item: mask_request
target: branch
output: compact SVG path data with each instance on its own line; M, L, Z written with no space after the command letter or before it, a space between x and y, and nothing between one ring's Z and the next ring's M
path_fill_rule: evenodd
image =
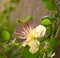
M59 24L55 37L56 38L57 38L60 30L60 24Z

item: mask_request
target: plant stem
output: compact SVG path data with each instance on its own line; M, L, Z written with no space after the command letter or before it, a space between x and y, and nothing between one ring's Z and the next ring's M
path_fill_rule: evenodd
M51 39L54 35L55 29L55 23L52 23L51 29L52 27Z
M60 30L60 24L59 24L55 37L56 38L57 38Z
M3 47L0 47L0 50L4 57L5 58L7 58L7 56L5 55Z
M11 58L15 56L14 55L22 48L22 45L20 45L16 51L12 53L12 54Z

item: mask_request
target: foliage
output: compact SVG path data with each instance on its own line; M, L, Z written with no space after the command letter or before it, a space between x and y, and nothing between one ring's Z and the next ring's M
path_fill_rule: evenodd
M57 1L53 0L42 0L42 3L43 1L45 5L48 10L54 12L52 11L56 11L56 6L55 2Z
M60 21L56 26L57 21L59 21L60 17L59 12L57 8L57 6L55 2L57 1L53 0L41 0L45 5L47 10L51 12L53 14L50 16L46 16L42 17L41 25L44 25L46 28L46 32L45 36L40 39L39 37L38 39L40 43L39 50L35 53L33 54L29 52L29 48L31 48L29 46L23 47L20 41L19 39L18 41L18 36L20 36L13 33L16 31L17 25L19 26L21 24L25 24L29 21L31 20L32 21L31 19L33 19L32 16L30 16L20 19L18 19L18 22L16 26L16 24L12 24L9 20L10 20L9 15L11 12L12 11L14 10L16 5L18 4L19 0L10 0L9 5L8 7L8 4L5 3L4 5L5 9L2 11L0 11L0 58L19 58L17 57L24 58L53 58L55 55L55 47L57 46L58 42L59 35L60 29L60 23L59 25Z

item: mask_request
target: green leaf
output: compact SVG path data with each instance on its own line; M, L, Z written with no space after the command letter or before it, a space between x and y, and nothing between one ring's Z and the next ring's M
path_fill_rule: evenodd
M49 21L53 22L57 20L56 19L55 17L51 17L51 20Z
M18 3L20 1L18 0L10 0L11 3Z
M49 19L45 19L41 21L41 24L47 26L51 24L50 20Z
M9 46L5 46L4 48L5 52L6 52L10 51L10 47Z
M29 51L29 46L26 46L23 51L22 56L25 58L29 58L27 57L32 58L34 57L32 55Z
M5 40L9 40L10 38L10 33L9 32L4 30L3 32L2 30L2 36L4 39Z
M4 15L0 16L0 27L4 26L6 23L7 22L6 17L7 16Z
M16 26L16 24L14 23L8 23L8 21L6 25L7 31L9 31L10 35L11 37L12 35L12 34Z
M42 3L43 1L45 5L47 9L47 10L52 11L52 12L56 10L55 0L42 0Z
M49 0L40 0L45 3L46 2Z
M51 34L51 30L48 26L46 29L46 34L49 35Z
M53 17L52 16L50 21L52 22L56 21L59 16L58 13L55 13Z
M58 45L58 40L55 38L51 38L49 42L49 49L54 49L52 48L56 47L57 43Z
M8 7L2 12L5 14L9 13L15 8L11 6L9 7Z
M39 41L43 43L44 42L49 39L46 37L44 37Z
M54 11L55 10L51 3L47 2L45 5L48 10L50 11Z
M0 55L0 58L4 58L4 56L2 55Z

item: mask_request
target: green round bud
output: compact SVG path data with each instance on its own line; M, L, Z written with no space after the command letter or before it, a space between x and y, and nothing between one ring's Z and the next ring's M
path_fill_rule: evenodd
M50 20L49 19L45 19L41 21L41 24L47 26L51 24Z
M7 31L2 31L2 36L4 40L9 40L10 38L10 33Z

